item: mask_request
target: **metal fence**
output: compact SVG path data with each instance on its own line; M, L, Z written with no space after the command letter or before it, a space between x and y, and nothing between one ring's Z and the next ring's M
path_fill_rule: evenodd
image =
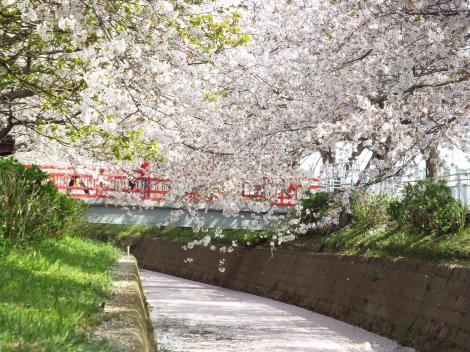
M445 181L450 188L454 197L455 198L461 201L462 205L466 206L470 206L470 172L459 173L439 176L434 178L435 181ZM403 180L384 182L373 185L369 188L372 193L383 193L401 195L406 185L415 183L425 178L419 178L421 179Z
M331 192L340 188L346 189L351 188L359 184L363 184L368 181L359 179L363 170L360 166L347 163L342 164L334 164L324 170L321 177L320 189L323 191ZM459 200L465 206L470 206L470 170L460 170L458 169L452 172L450 170L433 179L437 181L440 180L445 181L450 188L454 197ZM396 177L391 179L373 184L367 187L368 192L376 194L394 194L400 196L404 189L406 184L415 183L421 180L425 179L425 173L421 170L414 170L414 172L401 177Z

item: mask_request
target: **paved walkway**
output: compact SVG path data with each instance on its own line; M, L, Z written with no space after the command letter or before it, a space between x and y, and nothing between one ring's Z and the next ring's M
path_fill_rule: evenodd
M143 287L152 310L151 317L156 323L156 334L160 351L185 352L213 351L220 352L249 352L253 351L266 352L304 351L317 352L370 352L395 352L414 351L399 346L394 342L364 330L307 310L272 300L236 291L221 288L146 270L141 270Z

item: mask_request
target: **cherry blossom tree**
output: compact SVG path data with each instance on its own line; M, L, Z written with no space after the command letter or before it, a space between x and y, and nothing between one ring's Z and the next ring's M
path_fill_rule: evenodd
M238 26L239 16L236 6L221 6L208 1L182 0L156 1L133 0L111 1L68 1L2 0L0 10L0 139L10 133L31 137L39 135L55 140L67 146L87 149L97 156L111 155L119 159L160 157L157 142L145 129L150 118L146 110L158 111L174 104L172 89L167 88L179 66L209 62L213 54L227 47L244 44L249 38Z
M427 162L430 176L435 174L438 147L449 145L468 151L470 133L469 100L469 6L467 1L452 0L394 1L246 0L235 16L215 23L201 15L195 19L180 14L162 30L162 22L157 22L155 30L113 30L111 38L100 38L81 60L93 68L83 69L86 85L80 95L80 112L74 119L82 119L78 133L68 129L70 136L93 144L95 140L106 141L117 134L119 143L112 142L107 145L133 143L122 139L130 129L138 138L159 141L159 154L165 161L158 166L158 175L176 180L172 191L176 196L191 190L223 193L227 200L224 205L228 212L238 212L242 203L239 190L246 184L252 188L261 183L273 192L283 179L300 176L299 165L308 155L318 154L324 165L335 163L339 150L351 162L367 151L370 156L361 179L363 185L402 175L421 154ZM175 16L174 3L170 14L157 3L155 11L164 18ZM132 23L139 29L149 15L142 10ZM95 123L101 119L100 129L87 130L88 117ZM214 34L221 31L224 37L213 45ZM106 55L96 54L96 47L105 48ZM248 40L248 33L252 38L248 46L240 46ZM113 117L110 122L105 121L110 110ZM127 156L136 154L128 147ZM95 98L96 91L106 98ZM134 130L140 125L144 132Z
M216 115L200 125L202 132L185 136L185 146L194 151L189 154L195 163L204 158L203 166L211 165L207 172L217 175L219 181L248 178L258 180L264 176L278 178L298 173L298 163L306 156L319 152L325 164L335 162L335 148L347 149L349 161L353 161L366 150L371 154L364 176L372 183L402 174L421 154L426 159L430 177L436 175L437 146L452 145L468 151L469 133L469 6L467 1L272 1L249 1L244 24L253 37L253 45L225 53L216 63L219 74L203 82Z

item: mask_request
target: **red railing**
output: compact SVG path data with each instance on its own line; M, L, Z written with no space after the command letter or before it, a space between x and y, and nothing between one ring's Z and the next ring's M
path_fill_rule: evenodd
M304 178L302 179L298 179L288 182L284 180L279 184L274 185L264 184L255 184L252 190L247 190L245 186L242 192L242 197L256 201L269 201L271 206L286 207L292 207L296 205L300 199L301 199L309 192L320 189L320 179L314 178Z
M135 194L139 199L160 202L167 201L166 194L170 191L171 181L167 179L149 176L132 177L124 174L115 174L115 171L109 172L104 169L96 169L85 172L77 172L75 167L58 167L47 165L38 166L49 173L51 181L56 185L58 189L76 198L118 198L118 194ZM283 207L293 207L306 193L319 189L320 179L313 178L309 179L305 178L292 181L283 181L278 185L274 185L267 182L255 185L251 189L246 183L241 193L242 198L253 201L269 202L272 206ZM206 196L195 191L186 192L184 196L191 202L215 203L221 195L213 194Z

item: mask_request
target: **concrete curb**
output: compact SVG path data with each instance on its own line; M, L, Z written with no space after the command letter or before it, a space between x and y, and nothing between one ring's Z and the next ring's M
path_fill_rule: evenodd
M109 351L116 352L155 352L157 351L153 328L148 314L147 305L142 288L138 269L137 260L132 256L123 255L111 269L111 273L115 281L112 293L110 298L106 303L101 316L103 322L93 334L96 338L110 340L110 347Z

